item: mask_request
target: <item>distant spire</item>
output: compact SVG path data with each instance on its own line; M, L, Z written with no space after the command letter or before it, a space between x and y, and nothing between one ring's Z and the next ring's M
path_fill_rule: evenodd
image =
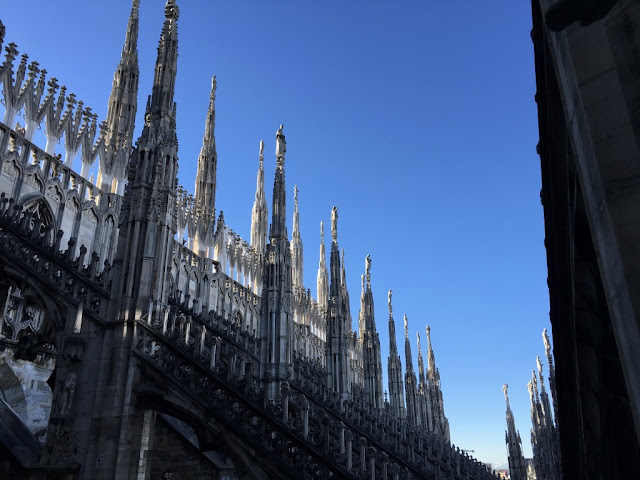
M200 246L199 250L205 250L213 241L213 229L215 222L215 204L217 161L215 138L215 103L217 83L215 74L211 81L210 101L207 112L203 142L198 160L195 188L195 205L199 210L196 231L190 234L196 233L196 240Z
M426 384L425 377L424 368L424 364L422 355L421 350L421 341L420 337L419 332L416 332L417 339L418 359L418 376L419 386L421 387Z
M331 233L332 241L330 257L330 296L338 295L340 288L340 258L339 249L337 241L338 234L337 233L338 209L334 206L331 212Z
M259 166L257 176L257 182L254 205L252 210L251 233L251 245L258 253L263 254L267 241L268 211L264 188L264 143L261 139L259 149Z
M288 239L286 224L286 201L285 178L285 170L284 172L286 147L285 135L283 133L283 125L280 126L276 134L276 169L274 183L272 205L272 219L269 236L271 240L281 238Z
M547 333L547 329L545 328L542 333L544 346L545 346L545 352L548 363L549 373L549 389L551 394L551 398L553 405L554 414L554 418L558 419L557 403L556 384L555 371L551 346L548 334Z
M320 239L320 257L317 278L317 296L318 302L321 307L326 308L328 299L329 287L329 283L325 257L324 230L324 225L322 221L320 223L321 234Z
M105 145L106 149L105 158L100 164L99 179L100 186L103 190L110 191L112 178L116 178L123 183L126 175L126 168L132 148L137 108L138 83L139 75L137 41L138 37L139 13L139 0L134 0L129 18L120 61L114 75L111 94L109 99L106 126Z
M412 362L412 355L409 336L408 323L407 315L405 313L404 318L405 342L405 362L406 367L405 372L405 387L406 397L407 419L411 425L418 426L421 424L420 411L418 403L418 397L416 377Z
M304 283L303 270L303 246L300 234L299 221L298 196L298 188L296 184L294 187L294 206L293 225L291 246L292 266L292 276L293 286L302 288Z
M444 412L443 397L441 388L439 371L435 364L435 356L433 351L430 333L430 326L426 325L426 330L428 342L428 367L427 376L428 386L431 404L431 412L433 417L434 427L434 431L440 435L449 443L450 440L449 424Z
M506 441L508 452L509 471L513 480L526 480L526 468L525 461L523 456L520 436L515 426L515 421L510 406L508 394L508 385L505 383L503 387L503 391L506 402L506 418L507 424Z
M397 417L404 417L405 412L404 389L402 378L402 367L400 357L398 353L396 341L395 325L393 317L392 302L392 290L389 290L388 295L389 323L389 338L390 344L388 364L389 400L391 412Z
M153 117L156 116L161 117L175 121L174 94L178 52L178 41L177 22L179 15L179 9L174 0L167 0L165 6L165 20L159 44L154 78L152 92L147 109L147 113Z
M378 408L382 407L383 396L382 379L382 368L379 336L376 330L374 314L373 296L371 288L371 256L367 255L365 262L365 275L362 276L362 290L359 317L359 331L360 335L359 340L363 356L364 388L365 400L371 405ZM365 285L365 276L367 280Z

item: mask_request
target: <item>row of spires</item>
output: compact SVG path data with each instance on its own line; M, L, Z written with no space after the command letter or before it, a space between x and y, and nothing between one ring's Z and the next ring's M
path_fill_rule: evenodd
M284 378L287 373L279 369L291 362L290 297L294 288L303 288L303 249L300 235L297 185L294 190L293 233L289 242L286 225L285 161L286 143L282 124L276 134L276 168L274 180L271 224L267 234L267 207L264 185L264 142L260 142L257 184L251 224L251 247L264 255L265 263L263 283L261 331L264 372L273 379ZM128 206L130 222L139 222L141 217L149 215L168 227L165 232L176 231L176 221L167 205L176 201L177 173L177 139L175 125L174 85L177 68L177 22L179 11L174 0L166 0L165 19L159 44L152 91L147 103L143 131L131 156L128 189L141 191L141 199L154 196L156 200ZM423 426L449 440L449 427L444 412L440 380L431 343L430 328L426 328L428 344L426 376L418 337L418 378L413 367L407 317L404 315L406 372L403 380L401 362L397 347L390 289L388 296L390 351L388 367L390 409L399 418L405 418L414 426ZM331 247L329 271L327 270L324 239L324 223L321 222L320 258L317 279L317 301L326 312L326 364L329 386L347 396L351 391L349 339L353 333L343 251L338 248L338 210L334 206L331 212ZM138 72L137 41L139 0L133 0L121 59L115 74L108 112L108 143L115 151L124 152L131 143L137 106ZM213 75L202 146L198 160L194 201L200 210L200 219L194 232L194 250L198 253L210 254L215 230L215 202L217 157L215 139L215 104L217 81ZM359 340L364 359L364 393L370 404L380 408L387 399L383 398L380 344L375 325L371 279L371 258L367 256L363 278L359 322ZM155 252L158 271L165 271L167 259ZM155 298L163 298L162 278L155 286L152 293ZM170 238L162 238L153 242L168 243ZM165 205L162 212L157 205Z
M527 384L531 405L531 442L533 454L533 465L537 478L543 480L558 480L562 479L559 443L559 432L557 424L557 409L555 379L555 371L549 338L545 327L542 334L549 371L549 389L551 393L551 400L546 389L544 380L542 363L539 356L536 358L537 370L532 370L532 377ZM506 383L503 387L507 408L507 428L505 441L507 445L509 468L512 480L527 480L527 465L522 452L521 438L515 426L515 420L510 405L508 394L508 387Z

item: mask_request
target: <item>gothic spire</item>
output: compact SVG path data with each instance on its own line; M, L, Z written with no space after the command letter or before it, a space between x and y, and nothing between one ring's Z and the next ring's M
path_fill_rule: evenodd
M426 381L423 358L421 351L421 342L419 332L416 333L417 338L418 360L418 401L421 425L431 433L433 430L433 425L431 409L432 408L429 390Z
M201 215L203 215L206 223L215 222L215 203L216 183L217 157L215 139L215 103L217 83L215 74L211 81L210 101L208 107L203 138L203 142L198 160L195 188L195 203L202 210Z
M167 0L165 6L165 20L158 48L152 92L148 102L146 114L151 116L151 120L157 117L175 120L174 95L175 80L177 71L178 41L177 22L179 15L179 10L175 0Z
M555 371L552 352L548 334L547 333L547 329L545 328L542 333L544 346L545 346L545 352L548 363L549 373L549 388L551 395L551 399L553 404L554 416L557 420L558 411L557 413L557 401L555 379Z
M360 337L359 339L362 350L363 357L364 391L365 397L368 403L378 408L382 407L383 396L382 381L382 369L379 337L376 331L374 313L373 297L371 287L371 258L368 254L365 260L365 275L362 276L362 286L361 303L359 317L359 329Z
M331 233L332 241L330 257L330 296L338 295L340 288L340 257L337 239L338 237L337 229L338 215L338 210L336 206L333 206L331 213Z
M292 279L294 287L303 287L303 246L300 234L299 221L298 196L298 190L297 185L294 188L294 203L293 226L291 246L292 266Z
M426 329L428 344L428 367L427 376L429 392L431 404L431 412L433 417L434 427L434 431L440 435L449 443L450 437L449 424L444 412L443 397L441 388L439 371L435 364L435 357L432 346L430 334L430 327L428 324Z
M509 471L513 480L527 480L526 467L524 457L522 453L521 439L518 431L516 430L514 417L510 407L508 392L508 385L505 383L503 387L503 391L506 401L506 419L507 423L506 442L508 449L508 453Z
M408 420L411 425L418 426L421 424L420 413L418 402L416 377L412 362L412 355L409 336L408 323L407 315L405 313L404 318L405 342L405 360L406 364L405 371L405 382L407 417Z
M129 159L130 151L133 141L137 103L139 73L137 44L139 19L139 0L133 0L120 61L114 75L111 94L109 99L106 126L105 144L106 148L106 157L100 165L100 187L108 192L111 188L111 181L116 178L124 184L127 163Z
M388 362L389 399L391 412L397 417L404 417L405 410L404 405L404 390L402 378L402 367L400 357L398 353L396 341L395 326L392 307L392 290L389 290L388 295L389 323L389 332L390 350Z
M286 197L284 168L286 147L282 124L276 134L276 167L273 191L272 221L270 229L269 243L266 247L264 258L261 320L260 324L261 350L261 376L267 381L268 395L272 401L279 393L280 381L287 376L292 361L293 299L291 250L286 227Z
M264 157L263 153L264 147L264 143L261 139L259 150L259 166L257 176L257 182L255 199L252 211L251 234L251 245L258 253L263 254L267 241L267 236L268 214L267 205L264 188Z
M421 350L421 342L419 332L416 333L417 337L418 361L418 378L420 390L422 390L426 385L425 375L424 370L424 364L422 355Z
M324 232L324 225L321 220L320 227L321 232L320 247L320 257L317 278L317 297L319 305L323 308L327 308L328 292L328 274L326 264L325 255Z
M285 171L284 171L286 147L285 135L283 133L283 125L281 125L276 134L276 169L274 181L272 205L272 219L269 236L271 240L276 239L288 239L286 224L286 201L285 178Z

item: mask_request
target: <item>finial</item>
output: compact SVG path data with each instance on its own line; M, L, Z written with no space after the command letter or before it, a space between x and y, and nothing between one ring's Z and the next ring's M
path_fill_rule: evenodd
M505 383L502 388L503 392L504 395L508 405L509 402L508 391L508 385L509 384Z
M426 331L429 347L431 343L430 334L430 327L428 324L426 327Z
M259 149L259 155L260 163L262 163L264 158L263 152L264 150L264 144L263 140L260 140Z
M337 240L337 228L338 214L338 210L336 206L335 205L332 209L331 214L331 231L332 239L335 243Z
M416 332L417 338L417 346L419 354L421 354L421 341L420 337L419 332Z
M324 225L323 221L320 222L321 238L321 244L324 244Z
M139 2L140 4L139 0L133 0L132 3L132 8L136 9L139 8Z
M389 312L391 315L392 311L392 291L391 288L388 292L388 304Z
M404 314L404 324L405 336L408 340L409 333L408 335L408 319L406 314Z
M367 255L365 260L366 266L365 265L366 271L366 275L367 285L370 289L371 283L371 256Z
M294 200L295 208L297 211L298 207L298 189L297 185L294 185Z

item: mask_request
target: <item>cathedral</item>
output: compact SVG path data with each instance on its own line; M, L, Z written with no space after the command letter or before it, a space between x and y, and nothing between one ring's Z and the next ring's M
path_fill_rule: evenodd
M0 45L6 52L0 71L4 109L0 138L0 452L0 478L53 479L126 479L186 478L235 479L303 478L434 479L495 479L487 467L451 443L429 325L426 329L426 365L422 355L420 333L414 343L405 314L404 372L397 344L391 289L387 301L389 338L388 387L383 386L383 366L372 291L372 257L364 259L357 328L354 332L343 250L339 249L339 208L330 210L328 261L324 225L321 221L316 296L303 283L303 245L300 233L297 187L293 189L293 228L287 230L286 141L284 125L277 127L272 205L265 200L265 144L259 142L256 187L249 240L239 237L230 226L247 219L229 219L216 210L217 164L215 133L216 76L213 76L193 194L177 183L178 153L174 91L176 85L179 11L176 0L166 0L152 87L145 104L142 134L133 139L138 102L138 0L133 1L120 61L114 76L106 120L100 122L94 113L5 38L5 28L0 26ZM33 144L36 128L45 132L46 145ZM418 348L417 376L413 365L412 348ZM97 179L88 173L97 164Z

